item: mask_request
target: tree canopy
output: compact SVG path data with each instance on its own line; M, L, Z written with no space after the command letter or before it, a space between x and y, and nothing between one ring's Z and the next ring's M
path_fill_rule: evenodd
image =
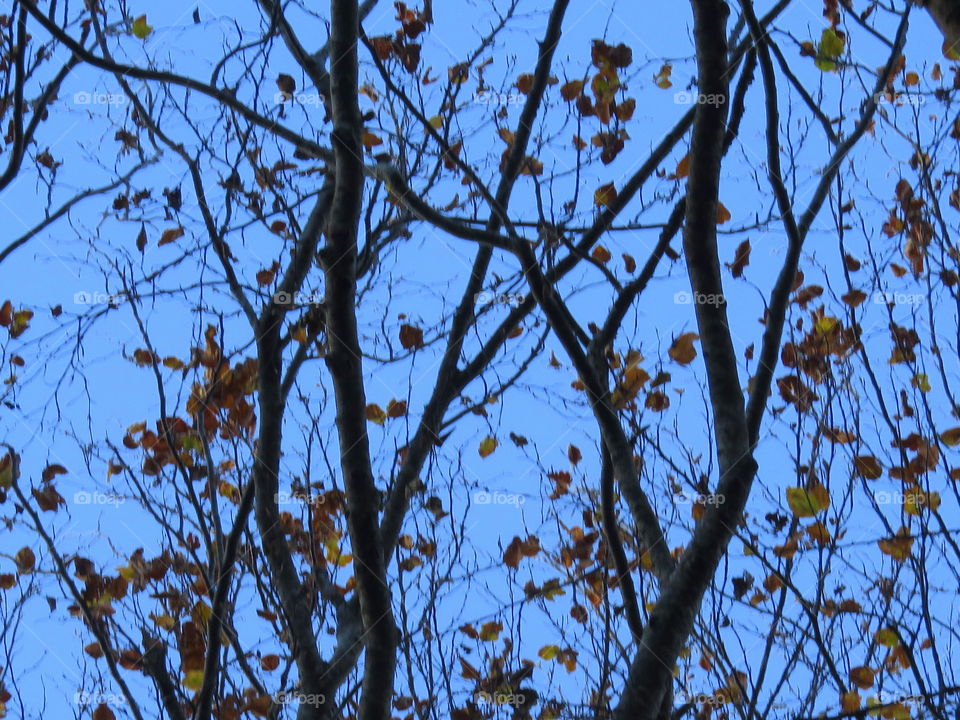
M15 0L1 13L0 213L7 231L0 245L0 533L0 717L339 720L628 720L960 717L960 640L954 611L960 582L960 124L960 9L950 0L692 0L682 3L463 0L204 3L194 7L109 0Z

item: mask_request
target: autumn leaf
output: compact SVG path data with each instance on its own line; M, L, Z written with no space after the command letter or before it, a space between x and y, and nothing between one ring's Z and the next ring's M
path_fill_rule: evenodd
M68 474L67 468L59 464L50 464L42 471L41 477L44 482L48 482L58 475Z
M910 556L914 540L910 535L909 530L905 527L901 527L894 537L879 540L878 545L879 549L898 563L902 563Z
M547 661L555 659L560 654L561 650L559 646L555 645L547 645L538 650L538 656Z
M260 660L260 664L262 669L268 672L276 670L280 664L280 659L278 655L274 654L270 654L263 656Z
M944 444L950 447L960 445L960 427L955 427L942 432L939 437Z
M571 443L568 447L568 453L567 451L568 458L572 465L576 466L580 461L582 459L582 455L579 449Z
M185 232L183 226L179 226L175 228L168 229L163 232L157 246L163 246L174 242L178 239L183 236Z
M847 713L853 713L861 708L861 696L854 690L852 690L841 694L840 705L842 712Z
M717 199L716 208L716 224L720 225L727 222L732 218L731 214L724 204Z
M500 633L503 629L503 626L500 622L490 621L483 624L479 632L479 640L487 642L495 642L499 637Z
M296 80L290 75L282 73L278 75L276 82L278 88L283 95L287 98L291 97L296 90Z
M376 135L364 129L361 137L361 141L364 147L368 150L379 145L383 144L383 140Z
M386 416L389 418L397 418L405 416L407 413L407 402L391 399L388 403L386 410Z
M204 673L202 669L198 670L191 670L185 673L182 680L183 686L192 691L199 691L203 685Z
M610 251L601 245L597 245L591 253L591 257L595 260L603 264L608 263L612 257Z
M105 703L100 703L94 710L91 716L91 720L115 720L116 716L110 707Z
M873 686L875 674L873 670L866 666L861 666L850 669L849 678L851 683L862 689L868 689Z
M883 469L878 459L873 456L856 456L854 459L854 470L856 475L868 480L875 480L881 477Z
M583 80L574 80L563 84L560 89L561 97L568 102L574 101L582 92L584 84Z
M820 483L813 483L809 489L798 487L791 487L786 489L786 496L788 504L795 517L813 517L830 505L830 499L827 490Z
M515 87L519 90L519 92L525 95L529 94L532 89L534 79L534 75L530 73L524 73L520 75L515 83Z
M670 79L672 72L672 64L666 63L661 66L658 72L653 78L655 85L662 89L668 89L673 85Z
M696 358L697 353L693 343L699 339L699 335L692 333L683 333L674 340L668 351L669 357L680 365L688 365Z
M613 203L617 196L617 192L613 183L607 183L598 188L597 189L594 194L594 204L600 207L606 207Z
M690 170L690 166L691 162L689 152L679 161L673 174L670 175L666 178L671 180L676 179L680 179L688 177Z
M367 420L377 425L383 425L387 416L386 412L377 404L368 404L365 409L365 416Z
M19 573L24 574L28 574L32 572L35 566L36 558L34 552L28 547L22 547L16 554L14 558Z
M815 60L816 67L824 72L835 71L837 68L837 61L844 51L846 39L844 35L840 32L831 27L823 29L817 48L817 54Z
M493 436L488 436L482 440L477 451L482 458L485 458L492 454L496 449L498 445L498 441Z
M413 348L418 349L424 347L423 336L423 331L418 328L408 324L403 324L400 329L399 336L400 341L403 348L408 350Z
M133 20L131 31L133 35L139 39L144 40L149 36L153 29L153 27L148 24L146 15L141 15Z
M728 266L734 279L742 277L745 267L750 264L751 245L749 239L740 243L736 249L733 262Z

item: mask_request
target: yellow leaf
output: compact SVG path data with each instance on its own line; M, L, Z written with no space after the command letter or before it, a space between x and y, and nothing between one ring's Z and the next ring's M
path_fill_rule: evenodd
M443 126L443 118L438 115L430 117L429 122L430 126L436 129L441 129Z
M924 393L929 392L932 388L927 374L918 373L914 375L911 381L912 386Z
M204 674L203 670L192 670L185 673L182 683L186 688L195 692L200 690L203 685Z
M153 30L152 26L148 25L146 15L141 15L133 21L132 28L132 32L135 37L142 40L146 39Z
M838 322L837 318L830 316L823 316L817 320L815 327L818 334L825 335L829 333L837 326Z
M493 436L488 436L481 441L478 449L479 455L483 458L485 458L492 454L496 449L498 445L498 441Z
M860 709L861 705L861 698L858 692L851 690L841 695L841 710L845 713L852 713Z
M172 630L175 627L176 623L175 619L171 616L167 614L163 614L161 615L151 615L151 618L156 626L168 631Z
M822 485L817 484L808 490L800 487L791 487L786 489L786 496L789 507L796 517L813 517L818 513L829 506L829 496Z
M875 639L879 644L893 649L899 645L899 638L896 632L890 628L880 628L875 634Z
M905 86L910 87L916 86L920 84L920 80L919 75L915 72L908 72L905 77Z
M617 192L613 183L607 183L598 188L594 194L594 203L600 207L605 207L610 205L616 198Z
M551 660L557 657L560 653L560 647L556 645L548 645L541 648L538 652L539 657L545 660Z
M656 85L662 89L667 89L673 86L670 79L672 72L672 65L668 63L664 63L661 67L658 73L653 78Z

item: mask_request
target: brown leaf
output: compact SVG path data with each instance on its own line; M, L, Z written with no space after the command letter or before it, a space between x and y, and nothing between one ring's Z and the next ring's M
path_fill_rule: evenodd
M278 77L276 81L278 89L286 96L289 97L293 95L296 90L296 80L290 75L281 73Z
M750 264L751 245L748 238L741 243L736 250L733 262L728 266L734 278L740 278L743 274L744 268Z
M403 324L400 329L399 336L400 341L403 348L408 350L412 348L418 349L424 347L423 336L423 331L418 328L408 324Z
M44 482L48 482L58 475L67 474L67 469L63 466L59 464L51 464L44 469L41 477Z
M675 339L668 352L669 357L679 364L686 365L690 363L696 358L697 354L696 350L693 345L694 341L699 340L699 335L692 333L684 333Z
M181 225L176 228L168 229L163 232L157 246L163 246L172 243L184 235L184 229Z

